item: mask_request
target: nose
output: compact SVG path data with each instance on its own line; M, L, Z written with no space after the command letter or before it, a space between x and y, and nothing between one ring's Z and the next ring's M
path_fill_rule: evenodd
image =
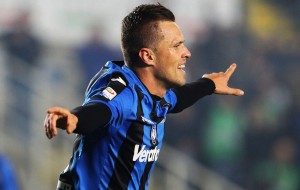
M184 57L186 58L190 58L191 57L191 53L185 45L185 50Z

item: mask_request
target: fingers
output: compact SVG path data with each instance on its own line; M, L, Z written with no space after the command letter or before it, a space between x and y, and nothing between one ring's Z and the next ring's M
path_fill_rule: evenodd
M241 96L244 95L244 91L240 89L234 88L230 88L229 93L229 94L237 96Z
M68 109L60 107L51 107L53 108L49 108L47 111L48 114L53 113L62 115L66 115L70 114L70 111Z
M237 96L241 96L244 95L244 91L240 89L234 88L229 88L229 94ZM231 77L235 70L237 66L234 62L233 64L231 64L229 68L226 70L225 74L228 78L229 79Z
M205 74L201 77L205 78L209 78L212 79L218 77L225 77L229 79L234 72L237 66L234 62L233 65L232 63L228 69L227 69L225 73L224 72L220 72L216 73L214 72L209 74Z
M45 131L47 138L51 139L56 136L57 136L58 132L58 128L65 130L69 134L73 133L73 132L76 128L78 120L78 118L74 115L67 109L60 107L53 107L47 110L47 115L44 122Z
M231 64L229 68L226 70L225 75L229 78L230 78L232 74L233 74L237 66L234 62L233 64Z
M44 122L45 132L48 139L51 139L58 134L56 124L56 122L59 117L57 115L51 114L47 114L47 115Z
M217 87L214 92L215 94L226 95L231 95L240 96L244 95L244 91L240 89L236 88L226 87L225 88L221 87Z
M59 127L60 128L66 129L69 134L73 132L75 128L74 129L74 125L70 127L69 128L69 124L65 125L65 124L58 126L57 125L57 121L62 118L66 118L68 122L68 119L71 114L69 110L61 107L53 107L47 110L47 115L44 122L45 131L47 138L51 139L56 136L57 136L58 132L57 128Z
M48 114L45 118L44 122L45 132L46 135L48 139L51 139L52 138L50 134L49 124L50 125L48 122Z
M234 88L232 88L228 86L228 82L231 76L234 72L237 66L234 62L233 64L229 65L231 66L224 72L221 72L208 74L204 74L203 77L211 79L215 84L216 87L214 93L216 94L231 95L240 96L244 95L244 91L240 89Z

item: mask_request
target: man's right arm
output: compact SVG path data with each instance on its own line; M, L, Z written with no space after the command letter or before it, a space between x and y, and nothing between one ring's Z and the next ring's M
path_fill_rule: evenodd
M73 132L79 134L87 134L91 133L100 127L104 126L110 121L112 113L111 112L107 105L106 105L102 103L90 103L85 106L81 106L76 108L71 111L71 113L75 115L78 119L77 127L76 128Z
M73 133L82 134L89 134L97 129L106 125L110 121L111 117L111 112L109 108L105 104L99 103L91 103L84 106L80 106L76 108L71 111L67 109L60 107L53 107L48 110L44 123L45 130L46 136L50 139L54 137L58 134L57 128L63 129L69 134Z

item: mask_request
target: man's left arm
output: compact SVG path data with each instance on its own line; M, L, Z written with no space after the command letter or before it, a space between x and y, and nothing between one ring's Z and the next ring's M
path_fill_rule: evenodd
M235 70L236 68L236 64L232 64L225 72L214 73L208 74L204 74L203 77L194 82L186 84L180 87L176 88L173 89L177 97L177 103L173 110L172 109L171 113L177 113L192 105L198 100L203 97L207 95L211 95L213 93L217 94L230 95L241 96L245 93L240 89L234 88L232 88L228 86L228 82L231 76Z

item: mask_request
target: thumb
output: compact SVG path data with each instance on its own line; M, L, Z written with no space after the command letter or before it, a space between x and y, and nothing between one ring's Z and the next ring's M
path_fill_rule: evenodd
M78 119L75 115L71 114L69 116L68 114L67 121L67 125L66 132L69 134L71 134L76 128L78 121Z
M244 91L240 89L234 88L229 88L229 94L237 96L243 96L244 95Z

